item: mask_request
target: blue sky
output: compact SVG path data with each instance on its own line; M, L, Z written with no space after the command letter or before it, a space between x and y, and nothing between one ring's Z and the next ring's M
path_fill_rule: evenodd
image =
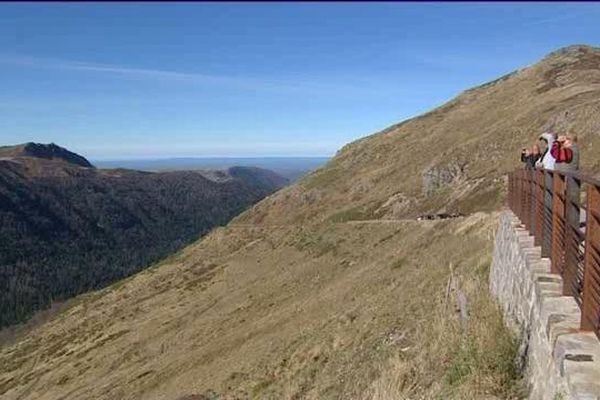
M600 4L414 3L253 3L186 3L4 4L0 4L0 144L11 144L29 141L57 143L95 159L189 156L317 156L333 154L342 145L439 105L464 90L536 61L554 49L574 43L600 45Z

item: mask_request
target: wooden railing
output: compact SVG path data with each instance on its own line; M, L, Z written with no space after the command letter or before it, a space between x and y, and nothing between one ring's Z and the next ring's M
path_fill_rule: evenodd
M545 170L516 170L508 175L508 204L511 209L534 238L535 245L540 246L542 256L550 259L552 273L561 274L563 282L563 295L574 297L581 310L581 330L592 331L600 338L600 181L579 173L573 173Z

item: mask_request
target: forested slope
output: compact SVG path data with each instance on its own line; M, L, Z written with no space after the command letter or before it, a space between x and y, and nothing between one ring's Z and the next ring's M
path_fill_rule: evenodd
M55 158L42 156L52 154L53 147L38 152L41 156L15 151L11 153L4 147L4 158L0 162L0 327L25 320L34 311L48 306L52 301L66 298L102 286L129 275L166 256L218 225L224 224L244 209L281 187L286 181L269 171L252 168L235 167L221 173L220 179L210 179L197 172L150 173L127 170L99 170L87 165L83 157Z

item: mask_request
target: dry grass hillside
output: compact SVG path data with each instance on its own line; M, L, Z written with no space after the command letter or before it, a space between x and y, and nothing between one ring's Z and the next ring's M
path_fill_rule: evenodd
M580 134L584 168L600 170L591 148L598 143L600 96L600 50L575 46L550 55L540 63L467 92L438 109L346 146L326 167L267 198L232 222L152 268L103 290L78 297L52 319L0 348L0 398L5 399L163 399L168 400L251 399L509 399L522 397L516 360L518 345L504 327L499 313L487 293L487 278L497 214L503 200L503 174L517 164L518 150L545 128L568 129ZM467 217L434 221L416 221L412 217L423 212L444 210L466 212ZM465 295L467 318L461 318L456 300Z

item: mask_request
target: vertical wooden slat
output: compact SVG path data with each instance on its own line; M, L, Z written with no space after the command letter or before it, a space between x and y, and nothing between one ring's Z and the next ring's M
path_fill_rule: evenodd
M525 227L527 227L527 223L529 216L529 199L527 195L528 194L527 179L527 174L528 170L521 170L522 184L522 209L523 219L522 221Z
M523 220L523 210L522 197L523 185L523 181L521 178L521 171L517 171L516 175L517 177L517 189L516 193L517 201L517 215L522 222Z
M526 173L528 171L524 170L524 169L520 171L521 179L521 195L522 217L523 226L527 227L528 213L528 205Z
M565 197L565 258L563 268L563 295L578 297L577 285L579 261L578 257L579 255L580 237L578 233L580 228L580 197L581 185L579 180L571 176L567 176L565 181L566 185Z
M536 186L536 221L534 232L534 242L535 246L541 246L541 243L543 235L543 218L544 184L544 174L543 170L536 170L535 174Z
M514 182L514 172L510 173L509 172L508 179L508 205L509 209L513 210L514 208L513 200L514 192L514 186L513 188Z
M564 232L566 187L565 180L565 176L557 172L553 173L552 207L552 221L551 248L550 252L551 256L551 272L562 275L563 271L565 247L565 240Z
M552 231L552 204L553 198L552 194L553 176L553 171L547 170L543 170L544 182L544 189L542 209L543 221L543 225L541 243L541 253L542 257L551 257Z
M536 187L537 187L535 178L536 176L536 170L529 170L528 173L529 186L530 208L529 212L530 214L530 224L528 229L531 235L534 235L536 224L536 209L537 205L536 200L537 199L536 194Z
M528 170L523 170L523 197L524 213L523 218L524 216L523 224L524 222L525 227L529 232L530 228L530 198L529 193L530 187L528 184Z

